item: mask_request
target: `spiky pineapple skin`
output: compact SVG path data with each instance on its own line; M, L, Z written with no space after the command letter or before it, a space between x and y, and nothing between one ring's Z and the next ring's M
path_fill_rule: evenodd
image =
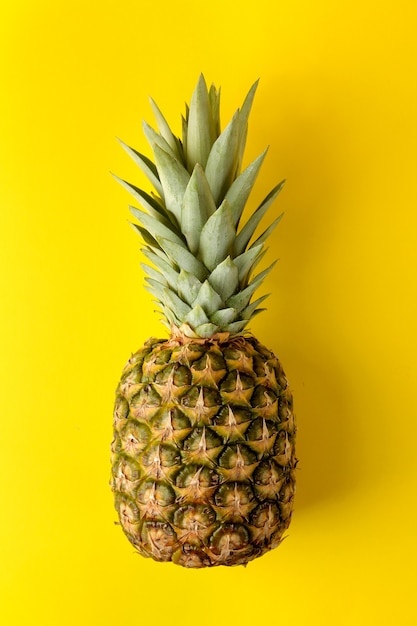
M160 561L171 561L185 567L197 568L224 565L243 565L279 545L291 519L295 489L295 425L292 396L282 367L277 357L252 336L222 336L205 340L188 338L177 333L167 340L151 338L128 360L117 388L114 415L114 437L112 445L112 487L120 523L128 539L142 555Z

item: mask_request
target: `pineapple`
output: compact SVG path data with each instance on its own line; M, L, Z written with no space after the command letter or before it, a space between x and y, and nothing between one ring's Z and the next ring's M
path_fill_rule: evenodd
M278 546L291 520L295 487L295 426L292 397L284 372L278 358L245 329L267 296L251 299L274 264L253 276L254 270L265 254L265 242L281 218L277 217L261 235L254 239L255 230L284 184L277 185L244 224L240 224L243 210L265 156L266 150L241 172L250 109L256 89L256 82L224 131L220 130L219 111L220 91L213 86L208 89L204 77L200 76L183 120L182 140L174 136L157 105L151 100L158 132L145 123L143 129L153 151L154 161L122 143L155 188L150 194L123 180L118 181L132 193L141 208L130 208L139 223L132 225L142 238L147 288L156 300L170 335L164 339L151 338L127 362L116 392L112 449L112 488L120 523L129 540L141 555L191 568L244 564Z

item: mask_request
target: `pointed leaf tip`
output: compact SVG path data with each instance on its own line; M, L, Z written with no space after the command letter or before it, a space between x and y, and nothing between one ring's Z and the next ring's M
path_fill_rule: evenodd
M212 146L216 138L214 121L206 81L201 73L196 87L192 95L188 112L186 141L187 147L187 167L189 172L192 171L196 163L200 163L202 167L206 166L207 160Z

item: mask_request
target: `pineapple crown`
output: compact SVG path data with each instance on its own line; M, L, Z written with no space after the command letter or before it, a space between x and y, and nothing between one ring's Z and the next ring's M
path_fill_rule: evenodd
M265 242L283 216L277 217L260 236L253 240L256 228L281 190L285 181L280 182L265 198L244 224L240 224L243 211L266 154L267 149L241 172L241 168L248 127L248 119L258 82L251 87L241 107L222 132L220 125L220 90L213 85L208 89L205 80L201 74L183 120L182 140L174 135L160 110L151 98L151 104L156 121L158 133L144 121L143 130L154 154L154 161L120 141L123 147L144 173L155 190L149 194L130 183L115 177L136 199L141 208L129 207L139 224L132 224L143 240L142 251L152 265L142 264L146 274L146 288L155 298L162 311L164 324L185 336L204 339L224 333L235 335L241 333L256 314L264 310L258 307L267 295L251 301L254 293L276 263L254 276L253 272L265 253Z

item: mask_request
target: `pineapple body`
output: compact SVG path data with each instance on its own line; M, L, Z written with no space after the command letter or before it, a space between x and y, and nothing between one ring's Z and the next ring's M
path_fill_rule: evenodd
M247 202L267 151L242 168L249 114L257 85L251 87L242 105L222 131L220 121L220 91L213 84L209 90L201 75L182 121L182 138L175 136L156 104L151 100L158 130L145 123L144 130L155 160L121 143L154 188L149 192L118 178L140 206L130 208L138 223L132 224L142 240L146 288L152 294L170 334L169 339L151 339L128 361L117 389L112 450L112 484L119 520L128 538L142 555L188 567L244 564L278 545L291 520L295 486L295 429L291 394L279 359L246 330L268 295L252 298L276 263L258 272L257 268L267 252L266 244L282 216L276 216L263 232L257 229L285 183L277 184L245 221Z
M211 566L244 564L279 545L291 519L295 487L295 428L291 395L283 369L277 357L251 336L227 337L199 340L175 334L169 340L151 339L128 361L117 390L114 417L112 486L121 526L130 541L143 556L195 568Z

